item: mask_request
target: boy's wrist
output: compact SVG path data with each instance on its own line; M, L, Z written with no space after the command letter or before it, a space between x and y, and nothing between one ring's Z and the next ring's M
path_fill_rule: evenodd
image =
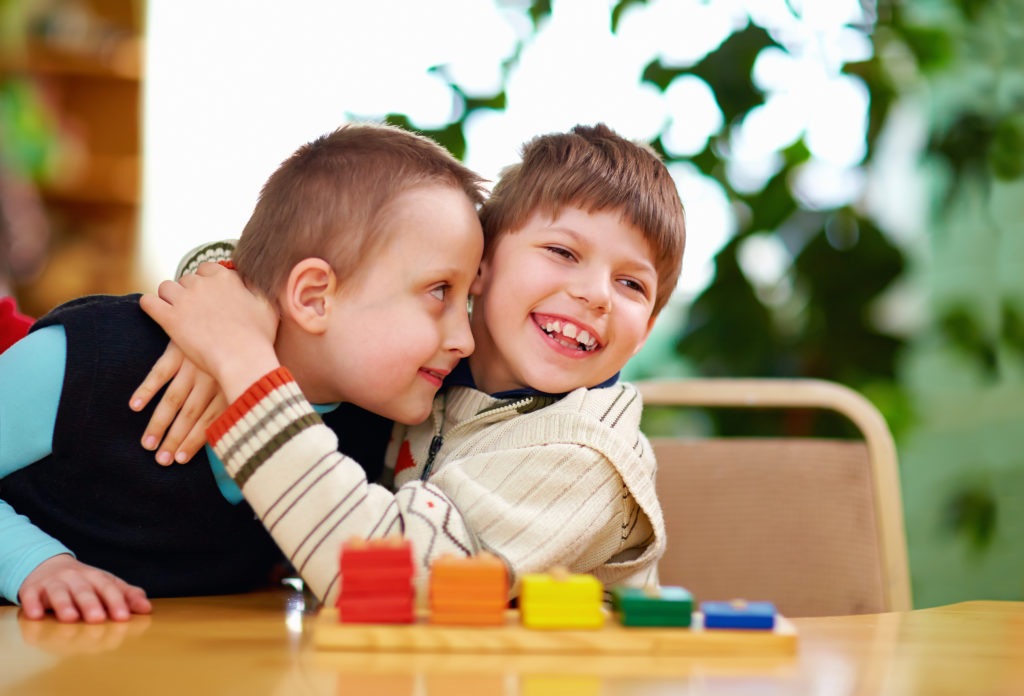
M262 347L250 346L247 350L234 353L213 367L213 374L229 402L233 402L263 376L281 366L272 346Z
M206 430L207 440L216 451L220 441L236 423L244 418L254 406L262 402L270 395L282 389L286 392L297 392L298 388L293 377L286 367L278 366L252 382L244 391L231 401L226 411L217 418ZM237 472L231 457L218 451L227 472L233 477ZM303 401L311 412L313 408Z

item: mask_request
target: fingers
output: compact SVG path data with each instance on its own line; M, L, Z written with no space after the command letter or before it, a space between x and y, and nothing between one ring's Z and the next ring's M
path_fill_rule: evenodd
M132 585L126 585L127 588L124 594L125 600L130 611L134 614L149 614L152 610L152 606L143 589Z
M77 622L79 615L85 623L101 623L105 621L108 615L97 593L97 589L90 583L72 580L66 590L62 587L54 590L61 599L61 605L52 607L59 621L66 622ZM124 620L128 617L121 611L119 619L111 614L111 618L115 620ZM52 597L50 605L54 605L55 601Z
M149 294L143 294L139 299L140 306L147 315L159 324L166 329L166 324L171 316L170 312L171 306L167 301L160 296ZM170 281L161 282L161 288Z
M209 406L213 405L219 393L219 388L215 381L207 375L197 370L191 362L186 361L176 380L180 379L189 381L190 391L176 414L172 414L174 420L164 439L157 457L158 463L167 464L172 460L184 464L206 443L205 429L224 409L216 405L219 409L211 418Z
M131 614L125 595L128 585L115 577L101 571L95 570L87 575L69 577L65 584L56 584L46 590L50 604L59 622L74 622L80 619L89 624L102 623L108 619L115 621L127 621Z
M101 617L100 622L106 616L115 621L126 621L132 616L126 596L127 584L120 581L113 581L96 586L96 592L93 596L97 603L96 610ZM102 606L97 605L102 600ZM104 615L103 610L104 606L106 610ZM86 622L90 622L87 617Z
M164 352L151 369L143 381L130 398L130 408L135 411L141 411L162 387L178 373L184 360L184 355L176 343L170 342ZM154 434L158 436L152 447L146 449L153 449L166 427L165 423L162 428L147 427L147 434ZM150 426L154 425L151 418Z
M226 411L228 405L226 399L217 387L216 394L203 413L195 424L177 447L175 459L178 463L184 463L188 461L205 446L207 440L206 433L207 428Z
M216 275L222 273L229 273L233 271L225 266L220 262L207 261L200 264L197 268L195 275L207 277ZM187 276L182 279L183 281Z
M51 610L60 623L72 623L80 620L91 624L102 623L109 619L115 621L127 621L133 613L150 613L151 605L143 590L99 569L83 564L73 559L57 557L47 570L42 563L34 573L39 572L40 576L34 581L27 579L18 593L25 617L34 620L43 619L47 610Z
M44 617L46 609L42 600L40 588L36 587L22 589L19 593L19 597L24 615L28 618L34 620L38 620Z
M208 401L204 401L201 406L197 406L192 397L196 376L196 369L190 361L184 361L158 403L143 434L142 444L146 449L155 450L159 442L163 440L156 458L157 462L165 466L173 463L173 455L183 435L181 426L175 431L168 432L168 427L179 418L186 418L188 427L196 420Z
M154 411L143 435L142 444L146 449L155 450L159 442L159 450L156 456L157 463L166 466L173 462L184 463L190 460L206 443L205 429L228 407L226 401L221 394L219 386L213 378L198 369L191 361L184 360Z

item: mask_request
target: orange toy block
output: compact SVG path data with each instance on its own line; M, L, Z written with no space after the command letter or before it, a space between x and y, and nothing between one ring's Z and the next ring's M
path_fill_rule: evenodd
M430 622L435 624L478 625L500 625L504 623L508 600L508 574L504 563L493 554L483 553L475 557L465 558L446 556L439 559L432 565L430 591Z

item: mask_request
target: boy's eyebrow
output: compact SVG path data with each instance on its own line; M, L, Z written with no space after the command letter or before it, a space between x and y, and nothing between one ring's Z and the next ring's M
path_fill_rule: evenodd
M422 269L425 276L435 277L440 276L454 277L463 274L467 273L466 269L457 265L440 265L435 267L431 266L426 266ZM473 269L474 274L477 269Z
M561 232L571 237L579 243L588 245L593 243L587 236L570 227L559 225L551 225L548 229ZM647 271L657 276L657 270L652 260L642 255L632 259L629 265L636 268Z

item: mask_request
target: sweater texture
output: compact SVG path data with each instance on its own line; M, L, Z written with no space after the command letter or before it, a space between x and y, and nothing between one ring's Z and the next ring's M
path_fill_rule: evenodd
M579 389L558 400L541 395L501 400L467 387L451 387L435 399L433 417L417 427L396 426L389 446L384 485L368 483L359 466L337 451L337 441L302 396L291 375L281 367L255 383L207 432L215 451L280 546L319 598L331 604L339 591L338 549L351 536L369 538L401 534L412 541L420 588L424 589L432 561L445 553L468 556L486 548L504 559L512 574L512 595L517 594L521 575L563 565L575 572L592 572L607 585L656 583L656 565L665 547L664 521L654 487L656 463L649 444L638 428L642 402L634 387L622 383L603 389ZM431 460L431 443L440 444Z

